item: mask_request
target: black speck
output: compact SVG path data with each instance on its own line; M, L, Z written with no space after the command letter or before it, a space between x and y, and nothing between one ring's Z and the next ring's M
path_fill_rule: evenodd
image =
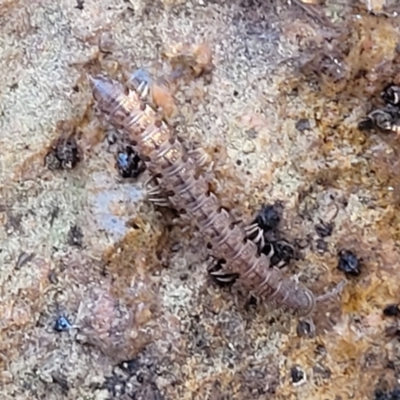
M76 86L72 86L74 87L72 88L74 92L78 93L80 90L78 85L74 85Z
M84 0L78 0L76 1L77 5L74 7L79 10L83 10L84 8Z
M24 217L20 214L14 214L10 212L7 212L7 220L5 226L6 230L20 231L21 231L21 227L22 217Z
M396 317L400 315L400 311L399 306L398 304L392 304L387 306L386 306L383 311L383 314L386 316L392 317Z
M141 364L137 358L135 358L130 360L124 361L119 365L120 368L127 372L131 375L136 374L136 372L138 372L141 366Z
M59 316L56 321L54 325L54 330L58 332L61 332L66 331L72 328L72 326L68 319L64 316Z
M70 389L69 386L68 382L66 378L61 376L57 374L52 374L52 378L53 382L54 383L59 385L61 389L64 394L68 393L69 389Z
M113 131L109 131L106 136L106 139L109 146L111 146L116 143L117 143L118 139L119 139L117 133Z
M239 96L239 92L236 90L233 91L233 96L235 97Z
M295 251L293 247L289 244L283 241L272 243L268 243L262 248L261 252L269 256L271 250L271 246L273 246L273 254L271 258L271 265L276 267L279 263L281 267L282 266L288 264L291 260L295 258Z
M259 226L259 227L265 231L273 230L276 229L280 222L281 218L280 213L275 205L264 205L258 215L255 221Z
M372 119L367 117L359 122L358 125L358 129L361 131L369 131L373 129L374 129L375 125L373 120Z
M48 275L48 279L51 284L56 284L58 283L58 279L57 274L55 270L51 270Z
M47 154L45 158L45 164L50 170L65 169L70 169L74 168L81 159L80 151L75 138L71 136L72 137L66 138L59 138L55 144L52 148Z
M393 105L398 106L400 101L400 87L392 84L391 84L385 88L381 95L383 100L385 101L385 103Z
M120 175L124 178L135 178L141 174L144 171L145 167L144 163L131 146L127 146L118 152L117 157L117 168Z
M68 233L67 241L69 245L73 246L80 247L82 246L83 238L83 234L81 228L75 225L71 227Z
M206 345L206 343L204 339L200 338L196 341L196 347L200 348L204 348Z
M303 380L304 378L304 373L299 367L295 366L296 367L292 367L290 372L291 374L291 378L293 383L297 383Z
M398 338L396 339L400 340L400 330L397 325L388 326L390 327L385 328L385 334L387 337L394 338Z
M320 239L318 240L317 241L317 246L316 246L319 253L321 253L321 254L327 251L328 249L328 245L324 240Z
M24 266L26 264L33 260L35 256L35 253L31 253L21 252L17 260L15 267L18 270Z
M9 87L11 91L13 91L17 89L18 87L18 83L16 83L18 82L14 83Z
M189 277L190 276L186 273L182 273L179 277L181 281L186 281Z
M333 224L331 223L326 223L328 224L322 223L315 225L315 229L318 235L322 238L327 237L331 235L333 230Z
M248 311L252 308L256 308L257 304L257 298L251 295L247 302L246 302L245 306L245 310Z
M343 272L350 275L356 276L360 275L361 272L360 267L360 262L356 255L351 251L349 250L342 250L339 254L339 258L338 269Z
M301 119L296 122L295 127L298 131L302 132L306 130L310 130L311 128L311 126L309 120L304 118L305 119Z
M49 215L50 220L49 222L51 227L56 219L58 218L60 212L60 208L58 206L54 206L50 212Z
M318 344L315 349L315 353L318 355L325 355L327 354L327 350L325 346L321 344Z
M376 390L374 400L400 400L400 388L395 388L392 392L388 391Z
M296 331L298 336L301 337L311 337L313 332L312 331L310 323L304 320L300 320L297 325Z

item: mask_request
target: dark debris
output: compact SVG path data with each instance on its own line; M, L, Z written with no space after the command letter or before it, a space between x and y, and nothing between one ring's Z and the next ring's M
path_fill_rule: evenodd
M328 249L328 245L327 242L321 239L318 239L316 243L316 247L319 253L321 254L325 253Z
M292 381L294 383L298 383L305 379L304 374L304 372L297 366L293 366L295 367L292 367L290 372Z
M259 226L259 227L265 231L273 230L277 228L280 222L281 218L281 213L279 209L276 205L263 205L255 221Z
M21 252L17 259L15 267L17 270L21 268L28 263L34 259L35 255L35 253L27 253L23 251L24 252Z
M118 151L117 158L116 166L121 177L126 178L135 178L139 176L145 169L145 165L141 159L134 150L132 146L126 146Z
M361 121L358 126L360 130L367 131L375 129L387 133L400 133L400 87L394 85L390 85L385 88L381 94L382 99L386 104L382 107L374 109L370 112L366 118Z
M383 313L385 316L392 317L398 317L400 314L399 304L392 304L387 306L386 306L383 311Z
M325 223L321 222L321 223L315 225L315 229L317 234L322 238L327 237L331 235L333 230L333 223Z
M303 132L311 129L310 121L307 119L301 119L296 122L295 127L298 131Z
M359 125L360 130L368 130L371 126L383 132L397 132L397 128L400 123L400 110L388 104L385 108L381 109L376 109L369 113L367 117L367 121L362 121Z
M72 225L68 233L67 240L68 244L72 246L81 247L83 242L83 234L81 228L78 226L74 225L73 227Z
M107 377L101 388L105 388L113 397L111 398L125 398L141 400L163 400L164 398L153 379L158 375L158 368L156 364L142 360L139 358L125 361L113 368L112 375Z
M397 338L399 341L400 337L400 330L397 324L385 328L385 335L390 338Z
M81 152L75 139L73 136L66 138L60 137L51 148L51 150L46 154L45 159L45 165L51 170L60 170L70 169L74 168L81 159Z
M293 246L288 243L281 241L274 244L274 248L275 252L274 255L271 260L272 265L276 265L280 263L280 262L284 262L286 264L290 262L291 260L296 258L295 251L293 247Z
M53 383L57 384L61 389L63 393L63 394L67 394L70 389L70 387L66 378L63 376L56 373L53 373L52 376Z
M311 326L309 322L304 320L300 320L297 325L296 330L298 337L312 337L313 333L312 327Z
M395 388L392 392L388 391L376 390L374 400L400 400L400 388Z
M389 86L385 88L381 94L381 96L383 100L386 104L390 104L395 106L399 106L400 104L400 87L395 85L390 84Z
M268 256L271 251L271 245L273 248L273 254L271 258L271 266L280 266L282 267L287 264L293 259L297 258L295 250L293 246L289 243L283 240L278 240L280 241L276 241L268 243L261 249L261 253L263 253Z
M72 325L68 319L64 316L59 316L56 321L53 328L56 332L62 332L67 331L72 328Z
M361 272L361 268L360 261L358 258L352 251L348 250L343 250L339 252L339 258L338 269L341 271L353 276L359 276Z
M79 10L83 10L84 8L84 0L76 0L77 5L74 7Z

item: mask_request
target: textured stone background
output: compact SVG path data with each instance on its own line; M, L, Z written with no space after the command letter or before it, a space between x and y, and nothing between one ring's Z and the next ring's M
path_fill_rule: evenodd
M395 134L364 133L357 129L358 122L379 100L379 93L388 82L400 83L398 58L399 18L370 14L363 3L328 1L324 5L289 4L283 1L84 1L80 8L74 0L51 1L1 0L0 5L0 355L1 399L313 399L389 399L400 375L398 340L387 335L387 328L396 334L397 320L382 317L382 309L389 303L399 302L399 141ZM124 183L117 177L114 154L91 107L91 97L85 77L87 72L132 72L138 67L162 73L160 53L183 39L190 43L206 42L212 49L215 67L210 83L200 78L184 86L177 94L179 131L187 140L198 140L208 149L218 149L219 170L215 186L225 204L246 222L250 222L263 204L282 203L284 211L279 233L298 249L298 260L290 262L285 270L321 294L344 278L337 268L339 250L350 249L362 259L362 275L350 278L342 296L321 307L313 317L318 330L315 338L297 336L297 320L253 302L239 287L221 289L208 279L200 234L183 232L185 221L174 225L169 210L156 209L144 201L143 177ZM44 166L44 158L55 138L74 130L84 158L73 170L51 171ZM71 245L67 236L72 226L79 226L84 236L80 247ZM316 233L315 224L334 222L333 234L322 240ZM52 329L59 315L65 315L74 326L64 333ZM307 377L303 382L293 383L294 367ZM374 10L392 12L394 8L380 10L380 2L372 2ZM301 119L308 119L308 129L298 129Z

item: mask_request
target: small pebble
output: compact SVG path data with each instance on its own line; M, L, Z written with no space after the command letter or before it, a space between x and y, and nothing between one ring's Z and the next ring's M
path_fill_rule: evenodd
M244 154L248 154L253 152L255 151L255 147L254 143L250 140L246 140L243 146L243 150L242 148Z
M311 126L309 120L304 118L305 119L301 119L296 122L295 127L298 131L302 132L306 130L310 130L311 128Z

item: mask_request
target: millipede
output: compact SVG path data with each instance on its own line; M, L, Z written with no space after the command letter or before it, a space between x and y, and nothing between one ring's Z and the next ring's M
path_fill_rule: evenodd
M300 316L309 316L314 309L317 301L326 300L328 293L317 298L312 291L286 276L279 270L271 266L271 254L260 253L256 240L249 239L248 230L236 222L230 212L222 206L220 200L210 189L210 182L201 170L205 161L188 148L156 110L144 99L146 90L142 85L132 89L118 81L102 75L88 77L96 109L113 126L130 140L135 150L140 156L158 186L150 191L149 198L156 203L167 203L178 211L183 212L189 216L207 241L214 256L225 260L223 271L229 275L237 275L243 287L258 297L265 299L269 304L289 310Z

